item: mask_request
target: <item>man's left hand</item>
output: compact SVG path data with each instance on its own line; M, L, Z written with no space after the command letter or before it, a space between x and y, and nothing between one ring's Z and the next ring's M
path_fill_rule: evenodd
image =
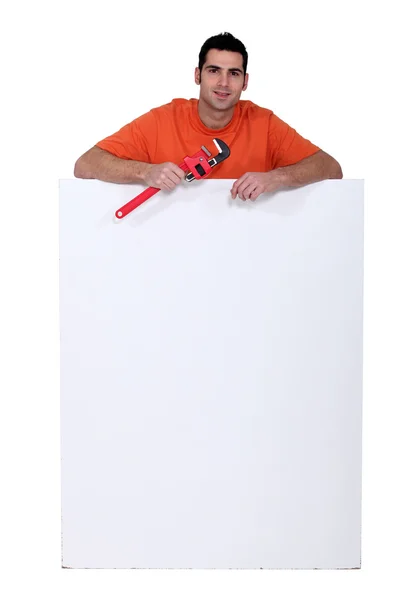
M260 172L250 172L246 173L236 180L231 190L231 194L233 199L238 195L243 200L249 199L253 201L257 199L260 194L268 192L273 192L279 189L283 184L279 171L275 170L266 173Z

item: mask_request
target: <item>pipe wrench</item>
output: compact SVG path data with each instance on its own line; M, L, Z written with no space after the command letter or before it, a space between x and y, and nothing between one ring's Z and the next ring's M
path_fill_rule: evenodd
M185 176L186 182L191 182L195 179L203 179L211 172L212 168L228 158L230 154L230 150L226 143L217 138L213 139L214 144L218 150L218 154L211 158L211 154L205 146L202 146L200 150L192 156L186 156L183 161L179 166L183 171L189 171ZM149 198L161 190L159 188L149 187L116 211L115 216L119 219L123 218Z

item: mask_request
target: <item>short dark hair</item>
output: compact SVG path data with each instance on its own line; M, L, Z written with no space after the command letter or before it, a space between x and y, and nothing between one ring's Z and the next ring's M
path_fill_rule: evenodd
M246 74L248 59L248 53L243 43L229 32L225 32L220 34L213 36L206 40L201 48L199 55L199 63L198 65L200 73L204 65L208 51L212 49L225 50L233 52L237 52L241 54L243 58L243 64L244 74Z

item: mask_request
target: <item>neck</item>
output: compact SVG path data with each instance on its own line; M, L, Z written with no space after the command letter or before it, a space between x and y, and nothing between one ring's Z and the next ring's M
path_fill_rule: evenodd
M208 104L206 104L202 98L199 98L198 107L198 112L200 119L207 128L214 129L221 129L225 127L232 119L234 114L235 106L225 111L216 110Z

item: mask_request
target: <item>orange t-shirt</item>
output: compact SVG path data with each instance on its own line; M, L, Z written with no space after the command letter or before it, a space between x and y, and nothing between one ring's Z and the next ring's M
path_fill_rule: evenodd
M120 158L156 164L170 161L179 165L184 157L193 155L204 145L214 155L218 152L213 142L213 138L220 138L229 146L231 154L227 159L212 169L209 178L226 179L237 179L247 172L264 172L293 164L319 151L318 147L300 135L271 111L246 100L241 100L236 104L233 117L228 125L220 129L209 129L201 121L198 114L198 99L174 99L169 103L153 109L124 126L120 130L100 141L96 145Z

